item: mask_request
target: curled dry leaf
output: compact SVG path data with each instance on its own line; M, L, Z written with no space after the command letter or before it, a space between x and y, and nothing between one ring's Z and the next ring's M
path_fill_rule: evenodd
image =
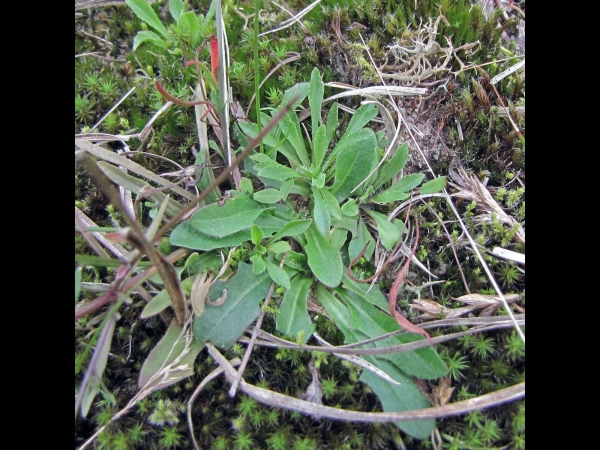
M210 305L215 306L220 306L226 302L228 293L227 294L227 289L223 289L222 291L222 295L219 297L213 302L208 299L207 300Z
M443 406L448 403L455 389L454 387L451 387L451 379L447 376L440 379L438 385L433 384L421 379L416 379L414 380L420 390L428 399L433 406L434 407Z
M190 296L190 301L195 315L199 317L203 314L205 307L206 300L213 278L212 273L210 276L206 272L197 274L194 280Z
M469 305L461 308L448 308L430 299L416 299L412 301L411 308L422 313L418 318L425 319L438 319L442 317L450 319L459 317L476 310L482 309L479 315L481 317L493 316L498 308L503 305L501 299L495 295L469 294L453 299ZM509 294L504 296L509 304L518 300L519 294Z
M450 377L447 376L439 380L438 386L432 385L432 390L431 399L434 407L437 406L442 406L448 403L453 393L455 388L451 386L451 382Z
M479 315L481 317L487 317L495 315L497 309L503 306L503 303L499 296L495 295L473 294L468 294L454 299L469 305L472 309L478 309L483 308ZM509 294L504 296L508 305L520 299L518 294Z
M494 305L499 306L503 304L499 296L495 295L473 294L468 294L463 296L453 299L467 304L474 305L479 305L479 307L485 307ZM504 296L506 300L509 304L519 299L519 294L508 294Z
M420 319L438 319L442 317L449 319L459 317L464 315L481 307L479 306L471 306L460 308L450 309L430 299L414 299L410 306L413 309L424 313L417 317Z

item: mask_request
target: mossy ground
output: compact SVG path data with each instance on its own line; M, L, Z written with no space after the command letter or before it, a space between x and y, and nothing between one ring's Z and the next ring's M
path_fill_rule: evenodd
M315 65L324 73L324 80L367 86L377 82L359 37L361 32L377 64L392 59L390 47L417 37L429 18L437 18L440 7L433 1L324 0L318 12L307 15L302 24L261 39L259 55L260 74L263 78L287 52L299 52L302 59L282 67L263 85L261 105L276 105L285 89L307 78ZM132 39L143 25L125 4L80 10L75 22L75 54L97 53L76 58L75 109L75 133L87 132L131 87L135 90L94 130L114 134L138 133L164 102L153 84L158 75L169 91L185 98L196 81L193 69L184 69L183 62L194 55L175 56L144 46L132 53ZM424 82L447 80L446 88L422 103L412 100L400 102L409 122L424 133L419 143L436 174L447 174L452 158L458 158L471 173L484 180L501 206L519 222L524 223L525 140L517 136L506 117L502 117L490 79L508 66L497 63L451 75L445 71ZM349 424L326 420L316 420L286 411L264 407L242 395L230 400L224 380L218 377L197 398L193 414L196 437L203 448L332 448L433 448L431 441L415 441L388 424ZM204 351L197 360L194 377L152 395L97 439L95 448L192 448L182 408L199 382L215 367ZM468 337L437 347L451 370L449 375L454 392L451 402L486 393L524 380L524 347L514 331L499 331ZM148 353L164 333L166 326L160 319L138 320L145 301L138 299L122 311L103 380L116 400L116 405L99 395L87 418L76 420L75 446L79 445L128 401L136 391L139 371ZM445 220L455 243L459 260L472 292L494 293L443 201L432 199L428 205L417 205L422 232L418 258L446 282L427 293L447 308L463 306L454 299L466 293L448 238L433 210ZM483 45L474 53L458 53L463 63L483 64L518 53L518 41L510 44L502 35L517 35L518 15L507 21L493 10L487 19L482 9L465 1L442 1L441 9L449 24L440 23L436 40L443 47L450 37L455 48L479 40ZM524 448L524 402L519 402L437 422L445 448ZM311 354L256 348L244 377L250 382L298 397L311 381L307 366ZM231 54L230 79L234 96L245 109L254 91L252 55L254 34L243 25L254 9L249 1L229 6L225 17ZM192 146L197 145L194 109L172 108L158 119L144 150L173 160L185 167L193 162ZM381 405L366 385L356 382L356 371L332 356L321 367L325 404L356 410L381 411ZM76 166L76 204L100 226L111 226L120 219L82 170ZM474 222L472 204L457 204L478 244L488 250L498 245L524 253L524 244L514 243L505 224ZM505 293L518 293L520 307L524 307L525 275L515 264L485 256ZM524 117L516 109L524 104L524 77L511 75L495 85L524 135ZM271 28L288 17L274 6L265 6L261 16L261 30ZM76 323L76 361L81 360L88 337L88 317ZM331 322L321 317L316 330L330 342L341 344L344 338ZM113 270L85 267L83 281L110 282L114 277ZM156 173L174 170L164 160L139 155L136 161ZM425 161L411 148L411 171L423 171ZM93 253L76 233L76 253ZM417 287L427 281L415 272L408 275L408 281ZM415 295L405 292L400 306L414 316L408 305ZM207 11L209 1L190 2L196 11ZM272 332L275 325L270 315L262 326ZM305 2L288 2L295 12L306 6ZM169 18L165 3L157 7L165 21ZM228 352L227 357L241 356L237 346ZM200 53L200 60L210 61L207 48ZM461 68L454 59L449 68L456 73ZM86 364L74 380L77 390ZM391 284L391 271L383 281L383 286ZM341 101L355 108L355 98ZM422 387L431 393L436 382ZM128 144L135 149L141 142L134 140ZM432 66L441 62L432 56ZM411 142L406 133L401 140ZM525 2L514 2L523 9Z

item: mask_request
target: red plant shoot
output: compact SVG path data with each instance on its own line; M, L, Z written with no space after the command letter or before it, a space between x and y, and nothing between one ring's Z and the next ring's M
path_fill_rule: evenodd
M218 39L214 36L210 36L211 56L211 65L212 73L216 81L218 81L217 72L219 64L218 45Z

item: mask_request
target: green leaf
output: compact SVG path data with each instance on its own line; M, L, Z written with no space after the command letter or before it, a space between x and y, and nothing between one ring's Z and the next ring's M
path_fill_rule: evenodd
M231 235L242 230L250 228L259 214L263 212L264 208L261 204L253 200L246 196L235 199L228 199L222 207L217 204L212 204L205 207L196 212L190 219L191 224L201 232L207 235L220 238Z
M180 361L175 364L175 368L170 369L168 377L159 376L156 380L151 382L152 377L158 373L164 367L172 363L181 355L185 348L186 336L181 336L182 332L182 328L173 320L164 336L154 348L149 353L141 369L138 383L139 389L151 387L154 390L166 387L194 374L194 362L197 356L204 346L204 342L200 342L192 338L189 353L185 354Z
M331 194L327 188L319 189L326 207L330 214L332 216L336 219L341 220L342 218L341 210L338 202L336 198Z
M285 261L285 266L295 270L308 271L308 266L307 259L306 255L292 251L288 251Z
M140 31L135 35L133 43L133 51L135 51L141 44L146 42L150 42L162 48L166 48L167 44L161 37L152 31Z
M316 141L316 135L321 117L321 110L323 101L324 89L323 81L319 70L315 67L312 72L311 75L308 98L311 113L312 133L312 139L314 144Z
M348 230L341 228L334 228L331 234L331 243L332 247L339 251L347 240Z
M175 227L169 238L172 245L198 250L202 250L206 251L224 247L236 246L251 239L250 229L243 230L223 238L218 238L206 235L190 224L190 221L184 221Z
M170 199L168 195L161 204L156 214L151 223L146 230L145 236L148 241L152 242L156 233L161 225L167 208L169 199Z
M267 246L267 251L277 254L283 253L291 250L291 248L288 242L284 241L279 241Z
M307 342L314 330L316 325L310 322L307 309L307 299L312 281L311 279L299 275L293 278L290 288L286 290L279 309L281 313L277 316L276 323L276 330L290 336L298 336L299 334L303 336L303 343Z
M395 191L408 192L410 191L420 184L424 177L424 174L420 173L416 173L405 176L400 180L396 183L391 186L383 192L390 192Z
M407 193L420 184L424 177L424 174L420 173L407 175L384 191L373 197L373 201L378 203L385 204L394 201L403 200L409 197Z
M303 166L309 166L310 163L302 134L298 117L294 111L290 111L279 123L280 126L294 150L298 158Z
M97 256L82 254L75 254L75 263L79 264L83 266L110 267L119 267L123 265L123 261L118 259L98 257ZM141 268L146 268L153 264L147 261L137 262L137 266Z
M267 204L275 203L281 200L281 195L279 190L270 188L268 189L264 189L255 193L253 197L257 202Z
M286 181L281 185L280 192L281 200L284 201L286 200L290 191L294 185L294 180L293 178Z
M256 254L250 257L250 258L253 268L253 273L256 275L262 274L265 271L266 267L265 261L262 255L258 254Z
M345 289L354 293L366 301L386 312L389 309L388 302L382 293L378 284L371 285L370 283L360 283L353 280L347 276L345 271L343 277L342 284Z
M362 105L357 109L352 118L342 138L342 140L346 138L351 138L352 134L360 130L371 120L377 115L378 111L374 104L370 103L371 104Z
M370 303L365 301L363 297L343 288L338 288L334 291L339 294L352 313L350 327L359 331L370 338L378 337L396 331L401 328L393 317ZM438 354L430 345L413 351L386 354L377 357L377 359L384 359L393 363L409 375L425 379L434 379L445 375L448 369ZM373 345L366 345L365 348L382 348L425 339L423 336L409 332L374 342Z
M355 235L350 242L348 247L349 259L351 261L355 259L367 244L366 252L365 250L364 256L366 260L370 260L375 248L375 241L371 234L368 230L364 222L361 217L358 223L358 231Z
M148 318L160 313L172 304L167 290L163 289L160 293L153 297L145 306L143 310L139 316L143 319Z
M257 318L260 312L259 301L265 298L272 282L269 275L266 271L260 275L254 275L248 263L239 262L237 273L225 282L217 281L209 292L209 298L212 303L223 295L223 289L227 290L227 298L221 306L214 306L207 302L204 313L201 317L193 319L193 332L199 342L211 341L214 345L223 349L229 349L242 334L247 327Z
M364 358L386 373L396 381L400 382L401 386L396 386L367 370L363 370L359 380L366 383L380 399L384 412L399 412L425 408L432 406L427 399L420 391L418 387L414 381L395 366L387 361L370 357ZM422 420L395 422L397 427L412 437L419 439L427 439L435 428L436 423L435 419L424 419Z
M284 223L282 223L282 227L288 224L288 222L300 219L300 214L293 208L285 204L277 203L272 206L273 209L270 208L269 211L273 211L272 212L275 218L281 219ZM263 216L259 216L259 220L260 218Z
M139 18L157 31L166 39L169 35L167 30L160 20L160 19L146 0L126 0L126 3L130 6L133 11Z
M399 369L397 365L385 358L388 354L376 357L362 356L367 360L388 374L388 375L402 384L394 385L374 375L370 376L372 372L364 371L360 379L368 384L380 398L386 411L404 411L418 409L429 406L428 401L408 375ZM315 294L327 312L344 334L346 344L355 343L375 336L367 334L362 330L351 328L352 314L346 306L320 284L315 287ZM432 428L430 420L399 422L395 424L408 434L421 438L428 436ZM368 308L366 314L370 314L379 310L369 304L362 301ZM375 343L365 344L366 349L375 347ZM431 350L440 362L441 360L434 350ZM378 318L384 313L380 312L376 315ZM413 354L417 352L407 352L402 354ZM365 319L373 320L370 317L365 317ZM388 343L386 338L386 345L393 345ZM443 372L443 368L437 372Z
M245 177L242 177L240 181L240 190L247 193L247 194L252 195L254 191L254 189L251 180Z
M202 192L208 188L212 181L210 172L213 170L209 168L209 169L203 171L200 180L196 185L198 189ZM220 198L220 190L218 197L217 192L218 188L215 188L210 191L208 195L204 201L200 203L200 206L205 206L205 205L217 202ZM199 166L203 164L205 159L205 152L203 151L198 154L194 163L194 164Z
M296 98L296 100L291 106L292 110L296 108L306 97L308 93L310 87L308 82L303 82L295 85L288 89L284 93L283 100L277 109L276 113L280 111L284 107L290 103L293 98Z
M368 213L376 222L380 240L384 247L390 252L396 245L400 237L400 232L396 226L387 220L386 216L380 213L373 211L368 211Z
M78 300L80 295L81 289L82 267L78 267L76 268L75 269L75 302L76 304Z
M274 264L267 259L263 261L265 261L267 270L271 279L280 285L287 289L291 289L290 279L287 273L281 268Z
M312 219L304 219L302 220L293 220L289 222L285 225L273 236L267 241L267 247L284 237L293 237L303 233L306 231L312 222Z
M314 203L313 216L315 224L317 228L321 235L325 237L329 236L330 227L331 223L331 219L329 211L324 202L321 190L317 188L313 188L313 197Z
M264 236L263 230L258 226L257 225L253 225L251 231L251 239L253 244L258 245L260 244Z
M249 173L256 176L267 186L279 188L282 193L282 198L284 197L283 190L284 181L280 180L276 180L271 178L259 175L255 167L257 165L252 159L248 158L244 161L244 170ZM307 181L297 178L292 181L294 182L289 184L289 193L296 193L305 196L310 196L310 191ZM297 172L297 177L304 176ZM288 169L293 170L286 166L282 166ZM294 177L289 177L288 181L292 179Z
M340 202L347 198L355 187L366 178L376 163L376 152L375 154L376 142L374 132L369 129L363 129L353 135L354 139L345 141L345 143L338 144L332 152L338 152L335 168L335 181L330 191L336 198Z
M184 9L183 2L180 0L169 0L169 10L173 18L174 18L176 22L180 20L179 19Z
M258 135L258 127L256 124L244 121L239 121L237 123L242 131L247 135L255 139ZM273 148L278 146L278 141L276 140L272 130L272 132L266 135L263 139L264 144L268 146ZM301 165L298 162L297 166ZM263 155L258 153L256 154Z
M354 217L358 215L358 206L355 199L351 199L347 201L346 201L342 207L341 206L341 210L342 214L348 217Z
M409 193L398 191L388 191L378 194L370 199L375 203L384 205L392 202L404 200L410 197Z
M189 255L181 272L181 278L187 278L202 272L207 272L211 270L218 270L222 265L221 255L218 252L210 251L200 254L196 252Z
M343 217L341 220L335 219L332 220L332 227L343 228L351 232L353 236L357 233L358 229L358 225L357 218L351 218Z
M316 176L311 177L311 185L313 188L320 189L324 187L325 185L326 177L325 173L320 173Z
M352 317L350 310L322 285L317 284L314 290L316 296L334 322L343 330L349 328ZM346 342L348 342L348 337L346 337Z
M320 234L315 225L311 225L305 232L307 243L305 247L306 254L308 258L308 264L316 277L325 285L329 287L337 287L341 282L343 271L343 265L339 251L335 250L328 241Z
M303 175L289 167L283 165L276 162L266 155L257 154L250 157L250 158L258 163L254 165L254 169L262 178L262 176L277 180L284 181L293 178L299 178Z
M380 168L379 174L373 186L374 190L378 190L382 186L389 181L403 169L409 157L408 144L405 143L398 148L392 158Z
M326 153L330 142L327 138L327 133L325 125L320 125L318 129L313 138L313 164L318 171L320 169Z
M192 37L199 32L199 26L197 17L193 11L189 11L181 15L179 20L177 24L177 29L183 34L187 36Z
M422 185L419 191L419 194L422 195L437 193L441 191L445 188L447 182L445 176L441 176L429 181Z
M338 124L338 103L335 101L330 109L327 117L326 126L327 141L330 142L333 137Z

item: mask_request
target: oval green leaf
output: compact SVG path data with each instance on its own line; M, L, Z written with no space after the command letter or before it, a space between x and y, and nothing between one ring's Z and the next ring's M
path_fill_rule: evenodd
M158 16L146 0L126 0L126 2L137 16L142 20L161 34L165 39L169 36L168 32L166 28L163 24Z
M419 191L419 194L424 195L436 193L440 192L446 187L447 181L445 176L440 176L423 184Z
M279 309L281 313L277 316L276 323L277 331L295 337L302 333L304 344L308 339L314 330L316 325L311 322L308 315L307 306L307 299L312 280L306 277L296 276L291 283L291 288L286 291L283 298Z
M368 213L376 222L380 240L384 247L389 251L393 249L397 243L400 236L400 232L396 226L387 220L386 216L380 213L373 211L368 211Z
M212 204L205 207L196 212L190 220L192 226L207 235L222 238L243 230L250 228L259 214L263 212L264 208L261 204L243 195L241 198L233 199L228 199L222 207L217 204Z
M257 202L264 203L268 204L275 203L281 200L281 195L278 189L269 188L256 192L253 197Z
M199 342L204 343L208 340L218 347L228 350L242 334L247 327L257 318L260 312L259 301L265 298L272 282L270 277L266 271L259 275L255 275L248 264L240 262L236 273L225 282L217 281L209 292L209 299L212 303L224 295L222 290L226 290L226 299L222 305L214 306L207 302L204 313L201 317L195 317L192 325L194 334Z
M286 288L286 289L290 289L291 287L290 283L290 279L287 273L282 269L268 260L269 259L265 259L266 267L270 277L274 281L278 284Z
M267 251L277 254L283 253L291 250L291 248L288 242L284 241L279 241L267 246Z
M309 227L305 233L307 241L305 248L308 260L308 264L316 277L325 285L332 288L337 286L341 283L343 272L343 265L340 253L332 247L328 240L324 238L314 224Z

